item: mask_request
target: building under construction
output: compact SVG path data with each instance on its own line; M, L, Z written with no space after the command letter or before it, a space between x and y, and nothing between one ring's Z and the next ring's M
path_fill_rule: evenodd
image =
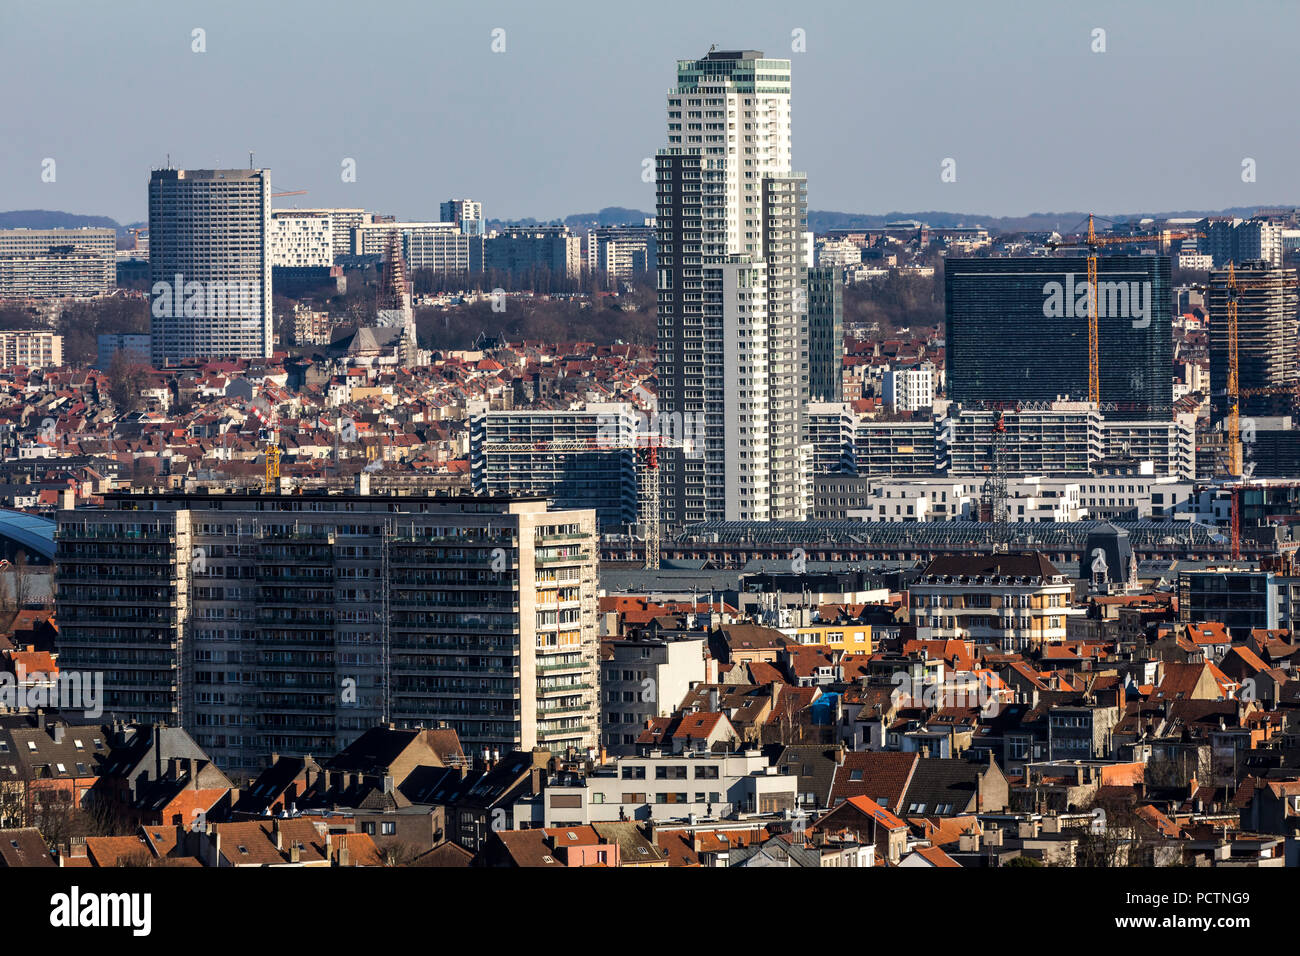
M470 418L470 459L472 487L477 494L544 496L561 508L585 507L595 509L598 526L604 530L626 529L638 521L638 478L635 442L637 421L633 408L625 403L593 403L582 409L524 409L479 412Z
M1300 329L1297 319L1296 270L1271 267L1261 260L1234 265L1237 282L1237 335L1239 414L1246 417L1294 414L1297 410L1297 340ZM1208 303L1210 314L1209 341L1212 421L1220 422L1230 411L1226 388L1229 380L1229 332L1227 318L1230 291L1227 269L1210 272Z
M945 264L947 371L949 398L966 405L982 403L1049 402L1062 397L1089 399L1089 289L1087 259L1082 256L1019 258L949 258ZM1108 407L1107 417L1159 418L1171 413L1172 316L1169 256L1104 255L1097 258L1099 402Z

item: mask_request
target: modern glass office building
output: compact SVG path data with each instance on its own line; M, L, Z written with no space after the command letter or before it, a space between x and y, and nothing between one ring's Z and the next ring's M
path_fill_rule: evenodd
M1086 258L1079 256L1031 258L951 258L945 264L948 378L949 398L962 403L1051 401L1059 397L1088 399L1088 286ZM1106 416L1153 417L1169 414L1172 405L1170 263L1168 256L1101 256L1098 263L1099 367L1100 400Z

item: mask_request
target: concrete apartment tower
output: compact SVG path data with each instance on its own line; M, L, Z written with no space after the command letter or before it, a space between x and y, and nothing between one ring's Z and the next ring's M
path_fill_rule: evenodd
M586 750L599 744L596 515L592 509L550 510L541 498L372 496L363 475L355 493L343 495L171 494L109 494L101 507L59 513L57 569L62 670L104 673L103 710L122 719L183 725L224 770L252 772L270 752L333 754L379 723L455 729L467 751Z
M687 452L666 454L663 466L663 522L669 529L708 520L804 519L808 510L807 455L801 440L801 420L808 397L807 369L803 365L808 339L807 268L802 237L806 227L806 180L791 169L790 60L765 58L760 51L710 51L703 59L677 61L677 83L667 96L668 145L657 154L658 381L660 421L681 422L682 434L699 436Z
M264 169L189 170L169 168L152 171L149 188L151 359L156 368L194 358L263 358L273 353L270 238L271 228L270 172Z

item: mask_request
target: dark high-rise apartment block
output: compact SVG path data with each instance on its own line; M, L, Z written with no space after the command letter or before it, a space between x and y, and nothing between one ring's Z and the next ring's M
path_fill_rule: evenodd
M843 364L843 271L838 267L812 268L808 272L808 393L812 401L837 402L841 399Z
M483 241L483 269L490 272L495 271L509 274L516 277L524 276L533 271L548 272L557 277L577 278L581 273L581 239L571 234L566 226L539 226L505 230Z
M475 493L496 496L546 497L557 508L594 508L599 528L622 531L638 520L638 485L636 451L637 419L633 407L624 403L593 403L582 409L527 409L480 411L470 417L470 456L472 485Z
M1085 257L1037 258L951 258L945 266L949 398L962 403L1051 401L1061 396L1086 401L1089 393L1088 281ZM1111 417L1159 417L1170 413L1172 404L1171 359L1170 259L1166 256L1101 256L1098 263L1099 391L1104 413Z
M224 769L251 770L270 752L334 753L377 724L453 727L466 747L479 750L586 749L598 742L595 512L549 510L544 499L370 495L363 475L356 493L343 495L108 494L100 507L59 512L56 585L62 670L104 673L104 710L125 719L184 726Z
M1241 415L1287 415L1294 413L1297 379L1297 338L1300 331L1297 321L1296 270L1272 268L1263 261L1249 261L1234 266L1237 282L1238 368L1239 410ZM1211 272L1208 293L1211 407L1214 421L1220 420L1229 412L1226 397L1229 361L1228 306L1229 297L1228 274L1225 269Z

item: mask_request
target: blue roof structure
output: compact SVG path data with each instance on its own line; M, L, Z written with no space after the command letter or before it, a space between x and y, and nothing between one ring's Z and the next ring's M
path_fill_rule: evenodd
M52 560L55 553L55 534L56 522L50 519L18 511L0 509L0 539L12 542L31 553L39 555L48 560Z

